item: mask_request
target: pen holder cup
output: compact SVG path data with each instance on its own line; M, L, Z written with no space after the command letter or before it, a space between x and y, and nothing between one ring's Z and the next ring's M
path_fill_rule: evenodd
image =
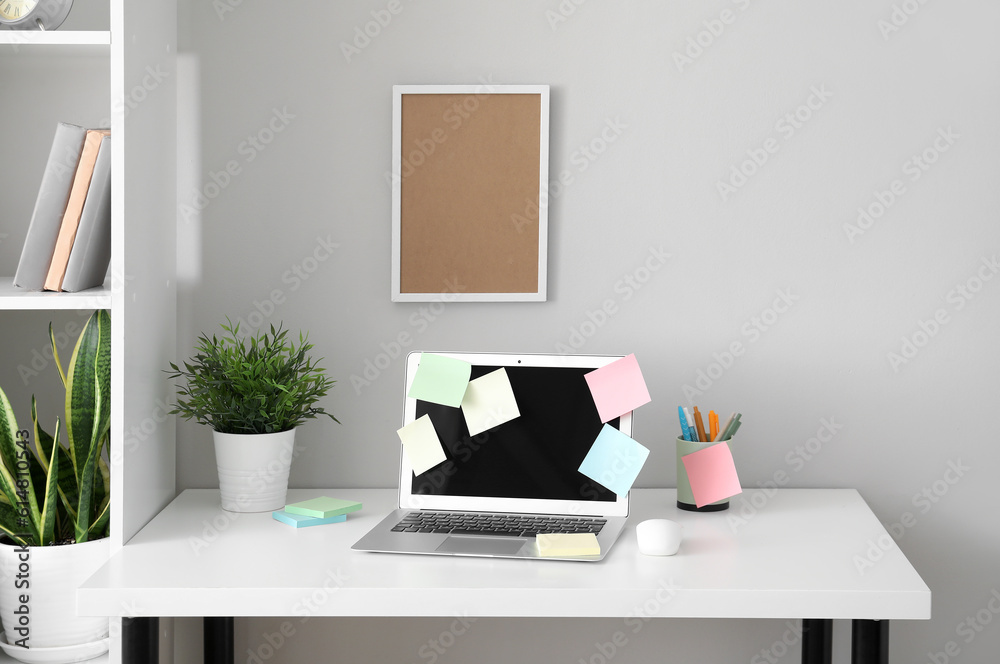
M692 492L687 472L682 460L683 456L693 453L719 443L686 441L683 437L678 437L676 442L677 492L677 507L682 510L698 512L712 512L725 510L729 508L729 499L724 500L698 507ZM732 439L725 442L730 445Z

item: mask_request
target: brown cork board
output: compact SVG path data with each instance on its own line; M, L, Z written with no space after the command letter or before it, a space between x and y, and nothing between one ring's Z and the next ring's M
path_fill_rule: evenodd
M544 300L545 236L547 225L540 197L547 175L548 99L546 86L509 86L517 90L545 88L534 92L495 92L495 88L442 92L451 86L435 86L436 93L419 91L424 86L400 86L409 92L399 92L394 161L397 188L394 213L398 213L398 266L398 299L432 299L435 295L459 294L455 299L486 300Z

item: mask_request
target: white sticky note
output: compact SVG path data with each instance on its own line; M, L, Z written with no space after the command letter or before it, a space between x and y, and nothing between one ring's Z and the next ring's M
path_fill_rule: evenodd
M447 460L445 454L435 429L428 415L425 415L396 431L402 443L406 456L415 475L419 475Z
M475 435L521 416L519 411L509 379L505 369L501 368L479 378L470 381L461 405L470 435Z

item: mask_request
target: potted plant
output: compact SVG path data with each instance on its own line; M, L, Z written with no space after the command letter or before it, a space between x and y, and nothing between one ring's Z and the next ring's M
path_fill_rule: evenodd
M170 362L170 379L184 379L178 387L177 403L172 413L212 428L223 509L238 512L258 512L279 509L284 507L291 461L293 457L295 429L307 420L322 415L339 422L334 416L315 404L336 384L308 353L314 347L300 332L298 345L288 339L288 331L271 325L269 332L259 330L247 339L239 337L239 327L227 319L228 324L222 324L223 336L199 335L195 355L181 367Z
M110 316L102 309L91 316L76 342L67 372L63 371L51 325L49 335L54 360L65 388L65 421L57 419L51 436L39 424L38 409L33 396L31 412L33 432L19 427L6 394L0 389L0 528L4 540L0 547L0 615L5 633L3 647L13 657L27 661L74 661L96 656L107 650L108 618L76 616L76 589L109 558L110 471L102 456L110 441ZM63 428L66 432L67 446L60 439Z

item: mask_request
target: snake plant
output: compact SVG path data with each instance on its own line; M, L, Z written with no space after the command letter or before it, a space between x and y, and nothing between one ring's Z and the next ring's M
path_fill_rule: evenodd
M32 396L33 431L19 428L7 396L0 389L0 531L17 544L36 546L86 541L108 536L110 520L110 472L101 454L109 443L110 423L110 316L106 310L98 310L90 317L76 343L67 371L63 371L51 324L49 335L54 361L65 389L65 418L62 424L57 416L52 436L40 426L36 402ZM62 429L66 431L67 445L59 439Z

